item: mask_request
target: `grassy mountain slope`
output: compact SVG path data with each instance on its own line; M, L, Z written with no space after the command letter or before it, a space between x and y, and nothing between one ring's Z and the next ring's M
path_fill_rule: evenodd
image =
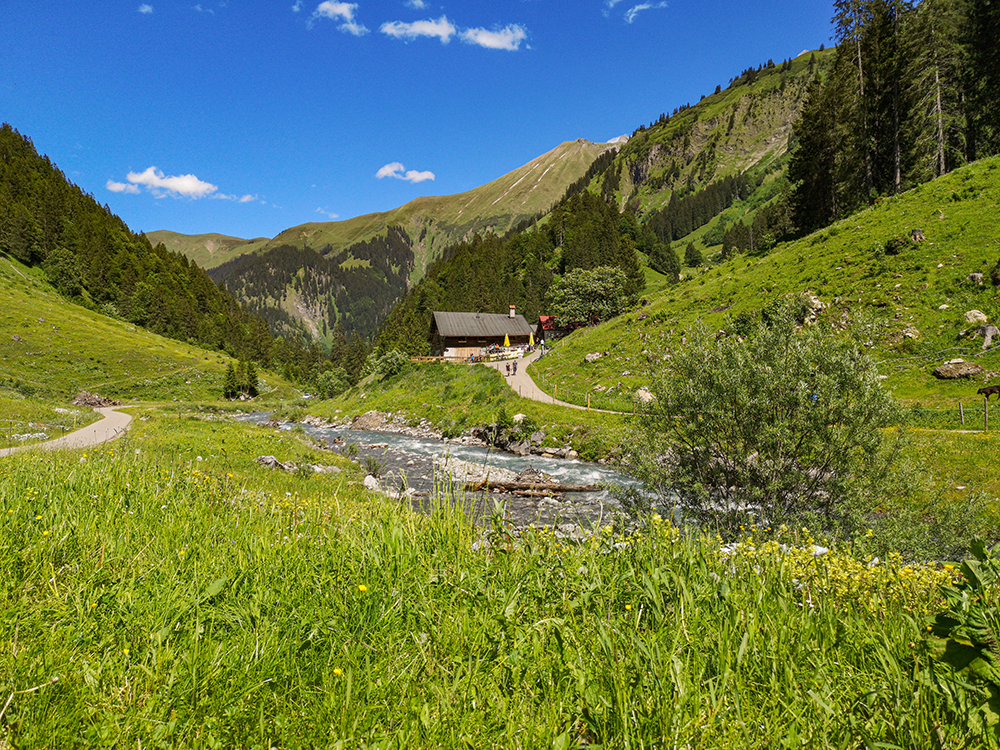
M416 259L414 274L418 279L428 265L445 247L477 232L490 231L502 234L524 219L546 211L562 196L568 186L583 175L596 157L606 149L617 147L579 139L565 143L491 182L464 193L445 196L421 197L391 211L372 213L337 222L311 222L286 229L272 239L243 240L216 234L186 235L164 231L146 233L152 242L162 242L171 250L181 252L208 269L239 255L285 246L314 249L325 254L337 253L354 245L385 234L389 226L399 225L413 242Z
M562 145L492 182L462 194L419 198L391 211L366 215L344 221L311 223L289 228L271 240L243 240L216 235L187 236L166 232L149 233L150 241L163 242L167 248L204 261L214 277L256 313L269 320L273 334L328 344L336 322L366 335L374 331L409 286L423 276L428 265L454 243L481 233L505 233L520 222L545 212L583 175L599 155L618 144L596 144L580 139Z
M1000 199L1000 157L979 162L889 199L803 239L780 245L763 258L740 256L649 297L650 305L597 327L580 330L557 345L552 354L533 368L535 377L550 393L557 386L560 397L583 403L588 392L630 394L647 381L649 371L669 355L669 348L700 331L732 330L734 318L741 313L754 314L776 298L808 292L818 296L834 320L856 324L880 360L889 386L903 401L957 409L957 402L977 403L976 389L1000 370L995 351L982 352L983 339L971 336L976 326L966 321L965 312L980 309L994 324L1000 317L1000 301L989 277L1000 256L996 207ZM975 380L938 380L931 374L935 367L957 356L982 365L986 372ZM923 229L924 242L903 241L898 255L885 253L890 240L908 238L912 228ZM598 350L609 355L591 364L584 363L584 355ZM970 273L984 273L983 286L967 280Z
M263 247L287 245L317 249L326 254L338 252L360 242L385 234L388 226L399 225L413 241L415 260L412 278L420 278L430 261L439 256L445 247L480 232L504 233L522 220L546 211L562 196L568 186L583 175L596 157L610 146L578 139L565 143L491 182L464 193L446 196L422 197L390 211L370 214L338 222L309 223L285 230Z
M699 103L634 134L619 152L615 166L602 180L602 187L616 196L621 205L637 200L640 214L665 205L673 192L692 193L716 180L754 168L763 171L783 170L782 158L786 153L793 123L798 115L811 81L832 59L834 49L802 55L787 63L762 67L759 71L747 71L726 88L703 98Z
M250 252L269 239L259 238L248 240L219 234L185 235L166 230L159 230L144 233L153 245L161 243L174 252L180 252L203 268L208 269L213 268L235 257Z
M46 282L39 271L0 257L0 291L5 303L0 313L0 394L8 398L35 397L69 401L82 389L119 399L160 400L219 400L225 367L232 361L228 356L162 337L121 320L109 318L67 301ZM262 391L277 387L281 393L291 393L289 386L276 378L262 375Z

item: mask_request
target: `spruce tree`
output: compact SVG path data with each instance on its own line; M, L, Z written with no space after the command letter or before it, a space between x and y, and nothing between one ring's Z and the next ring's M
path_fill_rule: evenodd
M1000 53L1000 4L994 0L970 0L969 5L967 40L969 58L966 76L969 104L968 110L969 124L969 159L976 159L1000 153Z
M703 261L702 253L697 249L693 242L689 242L685 251L684 266L695 268L702 265Z
M904 129L909 156L908 183L918 183L937 177L969 161L966 143L963 76L968 57L962 43L969 5L963 0L923 0L910 16L906 47L907 58L906 89L910 110Z
M256 397L258 394L259 381L255 365L252 360L245 361L245 380L243 384L244 390L250 397Z
M223 396L227 399L234 399L238 394L238 386L236 370L232 362L227 365L223 386Z

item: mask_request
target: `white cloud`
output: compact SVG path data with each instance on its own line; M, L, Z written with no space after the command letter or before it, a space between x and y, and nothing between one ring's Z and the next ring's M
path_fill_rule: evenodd
M138 7L138 12L142 14L152 14L154 9L151 5L147 4L143 4Z
M666 8L669 4L666 2L657 2L655 3L644 3L636 5L631 8L626 12L625 17L626 22L631 24L639 13L644 10Z
M376 177L380 179L390 176L399 177L398 173L404 170L405 168L403 164L396 162L387 164L378 170Z
M325 209L318 207L315 212L322 214L332 220L339 218L339 214L334 213L330 212Z
M153 165L141 173L129 172L126 178L131 185L108 182L108 188L117 192L126 192L133 193L138 192L137 185L143 185L158 197L169 195L176 197L202 198L210 195L218 190L217 186L201 180L192 174L175 176L166 176Z
M398 162L394 162L385 165L379 169L375 176L379 179L387 177L391 177L413 183L417 183L429 180L434 181L435 175L429 171L418 172L414 170L405 170L404 165Z
M106 188L111 191L118 193L137 194L140 192L138 187L132 184L117 182L109 179L106 184Z
M249 194L241 196L233 195L222 193L213 193L210 197L213 199L224 200L228 200L241 203L247 203L255 201L258 199L258 195L249 195Z
M201 4L197 4L192 8L196 11L200 13L208 13L214 15L215 11L210 8L204 8Z
M369 30L363 25L355 21L354 13L358 6L354 3L326 1L319 4L311 16L308 25L310 29L317 19L325 18L336 21L340 20L344 22L337 28L344 32L359 36L366 34Z
M494 31L479 28L465 30L460 35L463 41L490 49L498 49L510 51L518 51L520 44L528 37L526 32L520 25L512 24L502 29Z
M404 3L406 7L413 9L420 10L426 9L429 5L423 0L408 0L408 2Z
M424 20L408 23L396 21L383 23L379 30L383 33L392 37L410 40L420 37L438 38L444 44L448 43L457 30L455 26L448 21L445 15L437 20Z
M292 7L292 11L297 13L297 12L301 11L303 4L303 0L296 0L295 4Z

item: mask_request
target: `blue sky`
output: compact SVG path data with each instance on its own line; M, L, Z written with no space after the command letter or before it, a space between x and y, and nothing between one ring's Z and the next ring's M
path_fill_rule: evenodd
M830 0L666 0L503 0L445 3L420 0L337 2L310 0L90 0L0 0L0 117L27 137L75 182L123 218L134 231L168 229L189 234L213 232L249 238L274 235L288 227L391 209L419 196L456 194L488 182L568 140L608 141L714 90L744 69L830 43Z

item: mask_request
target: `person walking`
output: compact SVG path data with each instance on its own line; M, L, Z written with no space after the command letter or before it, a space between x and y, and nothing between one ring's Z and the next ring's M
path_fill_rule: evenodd
M508 378L511 374L511 366L510 362L506 362L506 375Z
M517 371L517 361L514 361L513 364L513 375L515 375L516 377Z

